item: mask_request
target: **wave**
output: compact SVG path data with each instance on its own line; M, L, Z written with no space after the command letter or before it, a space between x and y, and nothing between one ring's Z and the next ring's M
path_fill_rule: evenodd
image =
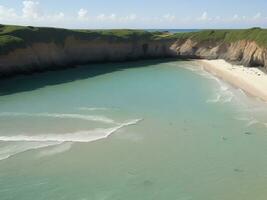
M213 80L215 80L219 86L219 88L217 92L218 93L217 96L217 101L213 101L215 102L226 103L232 102L233 98L234 98L234 94L231 90L229 86L225 83L224 83L219 79L215 77L213 77Z
M227 103L232 102L233 98L234 98L234 94L230 91L219 91L216 95L216 97L209 99L205 102L210 103Z
M59 134L34 135L31 136L27 135L4 136L0 136L0 141L7 142L90 142L106 138L108 137L115 132L124 127L136 124L143 119L136 119L128 122L123 123L117 126L111 128L101 129L103 128L98 129L82 131L75 132L71 133Z
M79 110L88 111L101 111L110 110L108 108L102 107L82 107L78 108Z
M255 119L250 120L247 124L247 127L249 127L256 124L261 123L257 120Z
M25 152L29 150L31 150L53 146L61 144L61 142L31 142L29 143L22 143L10 144L5 147L0 148L0 160L8 159L9 158L17 154Z
M25 113L7 112L2 112L4 113L0 113L0 117L48 117L52 118L69 119L77 119L81 120L94 121L106 123L115 123L114 120L111 119L104 116L97 116L89 115L75 114L57 113Z
M256 124L262 124L260 121L252 117L235 117L236 120L243 121L247 121L247 122L246 126L249 127Z
M219 87L220 88L216 89L216 96L213 98L207 100L206 102L209 103L227 103L232 101L234 97L234 95L232 91L230 91L230 88L227 83L226 83L218 78L214 75L208 72L201 66L196 65L195 67L186 66L185 68L207 79L215 81L218 85Z
M184 67L182 68L184 68L194 72L200 72L201 70L197 68L186 66Z
M201 65L197 64L198 65L183 67L207 79L213 80L217 83L211 98L205 101L208 103L232 103L238 105L238 109L241 109L241 112L248 112L254 115L255 115L255 117L245 118L247 119L242 119L242 121L246 121L246 127L250 127L251 126L260 124L264 124L265 118L262 113L267 113L266 104L265 102L263 105L262 101L254 101L258 98L254 98L251 100L248 96L242 89L233 87L229 84L223 80L217 77L216 78L216 74L210 73L204 69ZM265 123L266 127L267 123ZM218 88L217 86L218 83Z
M114 127L105 129L98 129L86 131L81 131L72 133L60 134L51 134L31 136L27 135L5 136L0 136L0 142L10 142L4 147L0 147L0 160L7 159L17 154L32 150L38 149L42 148L55 146L54 148L41 151L38 156L41 157L45 156L49 156L64 152L69 150L74 142L91 142L107 138L112 134L121 129L127 126L134 125L141 121L143 119L136 119L126 122Z
M205 102L210 103L216 103L220 101L221 97L220 93L219 95L218 93L215 98L209 99Z

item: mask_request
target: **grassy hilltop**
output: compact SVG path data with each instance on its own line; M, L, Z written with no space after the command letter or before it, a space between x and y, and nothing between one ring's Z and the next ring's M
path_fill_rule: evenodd
M110 42L130 41L139 40L152 40L171 39L170 35L165 33L159 32L151 32L140 30L130 30L126 29L118 30L74 30L68 29L39 27L23 26L0 25L0 54L5 53L15 48L24 47L36 42L54 42L58 44L63 44L67 36L72 36L84 40L102 40Z
M127 29L115 30L76 30L56 28L22 26L0 25L0 75L6 76L23 73L52 69L56 69L81 64L86 64L94 62L126 61L131 60L172 57L181 58L202 58L211 59L222 58L228 61L234 62L235 61L246 66L263 66L267 69L266 53L267 53L267 29L256 28L240 30L205 30L194 32L181 33L155 32L151 32L143 30L131 30ZM229 43L243 40L256 42L260 48L249 42L244 45L234 45L234 48L230 48ZM197 43L191 43L187 41L189 38ZM30 47L21 51L14 51L17 49L25 48ZM76 40L66 40L71 37ZM39 42L46 45L37 45ZM12 55L7 53L13 52Z
M53 42L59 44L63 44L63 43L67 37L72 36L82 40L103 40L109 42L122 42L140 40L146 41L157 40L163 40L190 39L200 42L223 42L228 43L243 40L255 41L260 46L266 48L267 46L267 29L256 28L240 30L205 30L196 32L171 34L164 32L150 32L142 30L129 30L125 29L117 30L77 30L54 28L23 26L0 25L0 54L4 54L16 48L20 48L28 46L36 42Z
M190 38L195 41L202 42L208 42L206 41L213 42L223 42L227 43L236 42L241 40L254 41L260 46L264 48L267 48L267 29L255 28L250 28L252 29L228 30L205 30L197 32L183 33L178 33L173 36L174 37L178 39L186 39Z

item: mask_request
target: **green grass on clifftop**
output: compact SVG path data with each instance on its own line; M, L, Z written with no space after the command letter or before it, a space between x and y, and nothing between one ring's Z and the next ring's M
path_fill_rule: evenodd
M267 30L265 29L255 28L243 30L205 30L196 32L171 34L164 32L150 32L142 30L130 30L126 29L116 30L118 29L110 30L72 30L68 29L24 26L0 25L0 55L7 53L13 49L25 47L29 46L33 43L44 42L52 42L63 45L66 38L71 36L81 40L92 41L122 42L149 41L160 40L164 41L167 40L186 39L190 38L197 41L204 42L210 41L211 42L233 42L241 40L249 40L257 42L257 44L263 47L267 47Z
M250 29L230 30L205 30L197 32L183 33L176 33L174 37L181 39L186 39L190 38L193 40L200 42L208 42L206 41L215 42L224 42L229 43L239 41L241 40L254 41L260 46L266 48L267 48L267 29L256 28L252 28Z
M132 41L141 40L148 41L153 40L157 40L174 39L168 36L169 34L158 32L153 32L153 33L141 30L130 30L126 29L116 30L118 29L110 30L72 30L68 29L39 27L25 26L0 25L0 54L6 53L13 49L18 48L29 46L30 44L40 42L53 42L59 44L63 44L66 38L71 36L81 40L92 41L96 41L98 40L110 42Z

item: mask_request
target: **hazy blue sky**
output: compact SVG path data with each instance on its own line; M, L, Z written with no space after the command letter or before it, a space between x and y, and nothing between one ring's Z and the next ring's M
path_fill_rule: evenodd
M115 0L111 1L97 0L77 0L73 1L69 0L0 0L0 23L47 26L54 26L76 28L243 28L255 26L267 27L267 0L172 0Z

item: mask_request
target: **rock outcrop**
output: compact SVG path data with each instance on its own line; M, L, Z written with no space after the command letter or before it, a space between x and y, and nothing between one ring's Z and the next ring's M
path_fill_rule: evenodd
M53 70L64 68L77 65L98 62L126 61L143 59L158 58L172 57L176 56L176 52L169 47L176 41L172 40L150 40L146 41L142 39L133 41L118 41L118 42L95 40L89 41L78 39L74 37L67 37L63 44L57 44L53 42L41 43L35 43L23 48L19 48L11 51L4 55L0 55L0 76L8 76L23 73L29 73L38 71Z
M223 59L229 62L237 64L241 64L245 66L252 67L265 67L267 70L267 49L259 46L256 42L243 40L235 42L230 43L222 42L200 42L194 41L190 39L184 40L178 40L172 45L171 49L176 52L178 57L189 58L213 59Z

